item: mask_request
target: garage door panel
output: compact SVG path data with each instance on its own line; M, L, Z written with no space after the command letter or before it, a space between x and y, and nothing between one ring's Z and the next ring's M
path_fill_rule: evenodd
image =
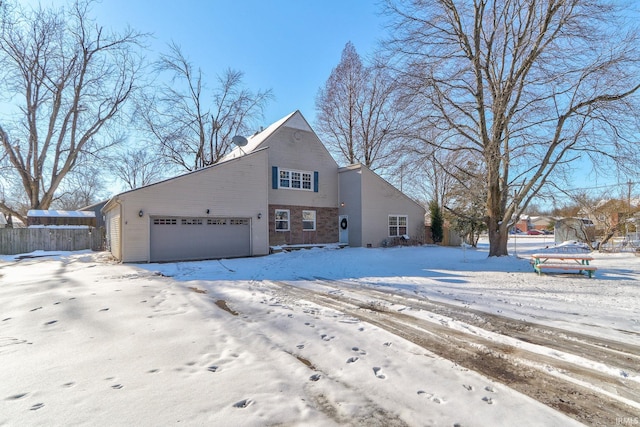
M250 220L245 218L178 218L156 217L151 220L151 262L164 261L195 260L250 256Z

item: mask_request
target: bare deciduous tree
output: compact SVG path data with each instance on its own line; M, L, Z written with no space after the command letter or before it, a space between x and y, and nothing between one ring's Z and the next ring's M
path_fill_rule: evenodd
M165 160L158 153L152 152L150 148L144 147L135 149L128 149L119 154L110 162L112 166L114 174L126 185L127 189L133 189L154 183L164 178L167 169Z
M353 44L349 41L344 48L340 62L332 71L324 87L320 89L316 100L317 120L316 127L320 136L333 152L339 154L348 164L361 163L373 170L385 168L397 162L400 156L392 150L390 144L397 132L399 116L394 104L395 83L388 73L388 69L377 63L371 66L364 66Z
M637 133L640 45L636 23L617 8L616 2L583 0L531 0L526 2L507 0L436 0L428 2L413 0L387 0L387 9L394 18L391 38L386 46L393 55L393 65L404 90L408 116L413 122L409 127L408 137L444 150L460 150L475 153L485 173L487 225L490 243L490 256L507 255L507 232L511 223L543 189L547 180L557 171L570 166L576 158L591 158L601 163L611 159L620 169L638 163L638 144L632 140ZM426 138L428 128L439 129L437 140Z
M97 165L83 165L73 169L67 176L61 185L50 207L66 210L77 210L95 203L104 199L105 187L105 182L102 178Z
M161 56L156 67L160 74L167 73L172 77L154 93L144 96L139 108L147 130L160 145L161 152L168 161L187 171L195 170L214 164L230 151L233 136L251 133L256 120L261 119L264 108L273 97L271 90L253 92L243 86L243 72L228 69L217 80L217 84L210 94L206 94L206 87L201 70L196 70L182 52L180 47L174 43L169 46L169 53Z
M5 116L0 121L0 146L15 176L29 199L29 207L33 209L47 209L55 198L56 191L81 157L87 153L96 153L116 142L105 135L109 125L115 122L136 87L135 82L141 66L141 59L134 54L145 36L128 29L121 34L110 33L94 23L90 16L91 0L78 0L67 8L31 9L15 6L2 15L0 34L0 82L3 92L19 109L19 121L14 124ZM24 220L24 213L0 200L0 209Z

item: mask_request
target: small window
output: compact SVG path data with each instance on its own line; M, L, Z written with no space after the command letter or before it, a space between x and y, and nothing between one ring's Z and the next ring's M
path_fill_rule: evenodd
M174 218L155 218L154 221L154 225L177 225L177 220Z
M289 231L290 229L289 221L290 217L289 214L289 210L281 210L277 209L275 212L275 227L276 231Z
M202 225L202 219L194 218L190 218L188 219L182 219L181 222L182 225Z
M312 182L310 173L302 173L302 188L306 190L311 190L311 182Z
M316 211L312 210L303 210L302 213L303 230L308 231L315 231L316 229Z
M290 172L285 170L281 170L280 173L280 182L279 186L285 188L289 188L290 186Z
M211 219L207 219L207 224L210 225L226 225L226 219L224 218L213 218Z
M407 234L407 229L408 217L405 215L391 215L388 217L389 237L393 237L402 236Z
M300 189L301 187L301 173L292 171L291 174L291 188L295 188Z

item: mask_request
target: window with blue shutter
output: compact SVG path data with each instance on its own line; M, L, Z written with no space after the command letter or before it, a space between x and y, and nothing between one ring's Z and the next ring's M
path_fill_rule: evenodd
M318 172L303 171L282 169L272 165L272 189L288 189L308 191L318 192Z

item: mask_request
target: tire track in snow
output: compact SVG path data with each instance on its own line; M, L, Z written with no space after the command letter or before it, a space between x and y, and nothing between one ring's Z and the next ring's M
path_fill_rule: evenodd
M631 419L640 416L640 388L637 383L614 378L601 372L481 336L411 315L411 310L391 311L385 303L401 304L423 312L446 312L449 318L475 318L479 328L487 327L487 331L525 342L538 341L539 345L566 349L576 347L587 353L599 348L599 356L637 366L638 348L619 343L613 348L607 348L601 339L539 325L532 328L530 323L413 297L409 298L328 279L305 279L326 287L328 292L301 288L286 282L270 281L292 297L309 301L354 317L386 330L462 367L478 372L537 400L587 425L614 425L616 419L627 417ZM367 300L346 295L348 291Z

